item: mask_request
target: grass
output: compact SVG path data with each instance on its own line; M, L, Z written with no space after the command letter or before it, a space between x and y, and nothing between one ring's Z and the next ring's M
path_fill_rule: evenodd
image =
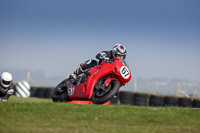
M0 102L0 132L20 132L18 133L26 132L52 132L87 133L103 132L114 133L118 132L145 133L169 133L175 132L186 133L190 132L194 133L200 132L200 110L198 109L187 108L171 107L148 107L126 106L121 106L111 105L107 106L99 105L84 105L61 103L54 103L49 99L29 98L27 99L11 96L8 102Z

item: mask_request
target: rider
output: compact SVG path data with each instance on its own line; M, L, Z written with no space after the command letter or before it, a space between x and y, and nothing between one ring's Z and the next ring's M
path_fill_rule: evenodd
M0 77L0 101L8 101L9 98L13 93L14 92L12 84L13 83L12 79L12 75L8 72L3 72Z
M95 58L99 60L99 63L95 60L92 59L88 60L84 63L80 64L80 67L77 69L71 74L70 74L69 78L74 79L72 80L76 80L77 76L85 72L93 67L97 66L97 65L102 63L102 61L110 62L108 61L112 59L116 59L116 57L118 57L122 59L125 59L126 57L127 51L126 53L126 48L121 44L117 43L117 45L116 43L112 50L108 51L102 51L102 52L97 54Z

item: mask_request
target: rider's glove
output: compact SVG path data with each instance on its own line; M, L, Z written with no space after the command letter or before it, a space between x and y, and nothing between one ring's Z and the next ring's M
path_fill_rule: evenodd
M7 91L7 94L12 95L14 91L15 90L11 89Z
M103 62L104 61L108 63L109 62L109 58L108 57L104 57L106 58L103 58Z

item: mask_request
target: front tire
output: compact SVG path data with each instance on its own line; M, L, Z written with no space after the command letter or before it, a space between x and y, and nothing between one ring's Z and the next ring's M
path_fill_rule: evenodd
M67 102L68 98L67 89L65 84L65 80L62 81L62 82L55 87L52 91L52 101L55 102Z
M118 92L120 87L120 83L118 81L114 80L113 79L110 83L111 87L107 93L102 96L101 97L97 96L98 91L95 91L93 95L92 96L92 102L95 104L103 104L107 102L113 98Z

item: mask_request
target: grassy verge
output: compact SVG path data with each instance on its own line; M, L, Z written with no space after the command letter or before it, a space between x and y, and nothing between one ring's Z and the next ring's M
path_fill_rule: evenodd
M3 132L69 132L85 132L89 133L100 132L117 132L152 133L152 132L159 133L177 132L186 133L191 132L196 133L200 131L200 110L198 109L187 108L171 107L147 107L125 106L117 106L111 105L107 106L97 105L81 105L62 103L54 103L49 99L28 98L28 99L14 97L12 96L8 102L0 102L0 131Z

